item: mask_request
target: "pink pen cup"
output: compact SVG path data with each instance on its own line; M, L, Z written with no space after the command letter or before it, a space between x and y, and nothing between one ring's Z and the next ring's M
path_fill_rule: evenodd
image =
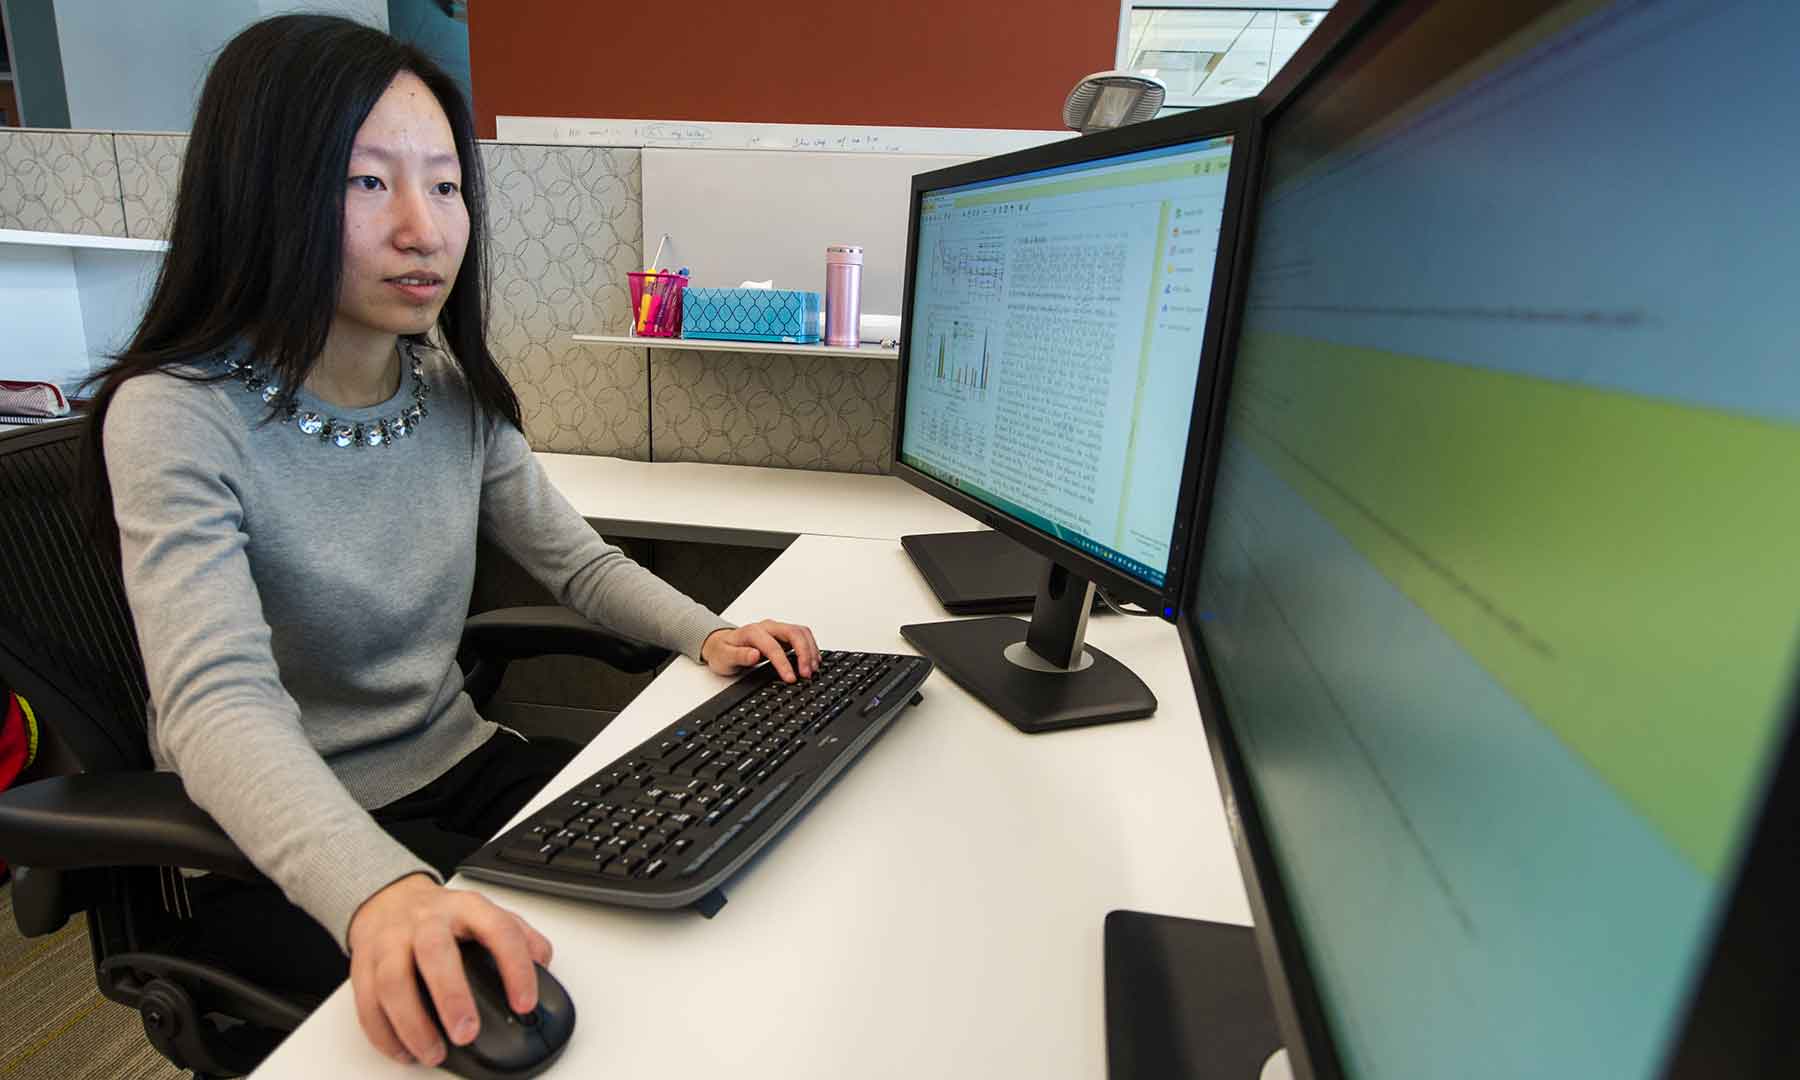
M631 312L633 319L633 335L643 337L679 337L681 329L682 296L688 278L672 272L628 272Z

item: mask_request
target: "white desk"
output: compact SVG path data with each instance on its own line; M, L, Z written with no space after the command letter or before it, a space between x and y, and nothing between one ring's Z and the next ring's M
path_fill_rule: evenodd
M903 534L960 531L981 528L980 523L893 476L682 462L642 462L609 457L537 453L551 481L605 537L613 534L649 539L690 540L781 548L801 534L896 540Z
M556 943L552 968L578 1004L577 1031L551 1077L900 1078L1093 1078L1105 1075L1101 920L1110 908L1130 908L1247 924L1249 912L1188 675L1173 629L1159 620L1110 617L1092 619L1088 640L1127 660L1157 694L1160 711L1149 720L1035 736L1019 734L937 673L924 686L925 702L903 714L783 837L725 887L730 900L716 918L615 909L465 881L530 920ZM896 542L805 536L796 541L725 613L737 621L770 615L809 623L825 647L908 652L898 625L943 615ZM423 1075L383 1059L363 1038L347 987L333 995L256 1073L260 1079ZM725 684L699 666L679 661L652 683L525 811L533 811Z

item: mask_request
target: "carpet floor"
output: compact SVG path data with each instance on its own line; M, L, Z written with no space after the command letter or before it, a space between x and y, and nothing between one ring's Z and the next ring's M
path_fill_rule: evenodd
M54 935L27 939L19 935L13 916L11 884L0 887L0 1079L19 1080L170 1080L189 1075L173 1066L149 1045L136 1012L102 997L96 986L85 920L78 915Z

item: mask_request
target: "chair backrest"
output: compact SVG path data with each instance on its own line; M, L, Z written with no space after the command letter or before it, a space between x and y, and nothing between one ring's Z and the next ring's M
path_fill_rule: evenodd
M80 513L77 464L87 421L71 420L18 429L0 429L0 681L28 699L42 726L67 749L81 772L151 768L145 726L148 692L139 648L116 560L91 543Z

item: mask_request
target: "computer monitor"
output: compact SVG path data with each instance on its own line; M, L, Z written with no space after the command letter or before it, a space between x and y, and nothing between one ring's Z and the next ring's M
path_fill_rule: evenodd
M1251 107L1241 104L1209 109L923 174L912 185L894 449L894 472L1050 559L1029 623L1008 617L902 627L907 639L951 677L1022 730L1034 732L1151 715L1155 696L1126 666L1083 642L1095 588L1172 620L1181 578L1212 371L1205 359L1221 331L1220 313L1211 300L1230 261Z
M1407 1L1337 5L1288 77L1271 88L1242 289L1228 331L1182 632L1210 733L1294 1073L1303 1077L1800 1076L1791 1011L1800 987L1796 632L1800 625L1800 374L1792 312L1800 119L1800 11L1789 3Z

